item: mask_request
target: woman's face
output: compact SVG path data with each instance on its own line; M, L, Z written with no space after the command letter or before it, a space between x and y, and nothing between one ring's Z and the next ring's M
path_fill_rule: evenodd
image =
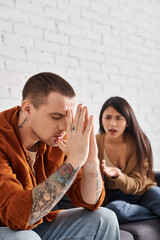
M108 138L114 139L123 138L123 135L127 126L127 122L125 118L114 108L110 106L106 108L107 109L103 112L102 119L102 124L104 129L106 133Z

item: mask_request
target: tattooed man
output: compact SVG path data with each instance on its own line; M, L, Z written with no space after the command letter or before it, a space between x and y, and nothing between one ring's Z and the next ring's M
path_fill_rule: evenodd
M58 75L52 73L44 72L32 76L26 83L23 89L21 107L18 106L0 113L0 240L41 240L53 240L66 239L93 240L91 239L101 240L110 239L115 240L119 240L119 232L117 220L113 212L104 208L99 207L103 201L104 197L104 190L99 167L99 163L94 135L93 122L93 116L88 116L87 108L79 104L76 109L75 116L73 116L75 105L75 92L69 83ZM66 192L76 208L65 210L56 210L55 206Z

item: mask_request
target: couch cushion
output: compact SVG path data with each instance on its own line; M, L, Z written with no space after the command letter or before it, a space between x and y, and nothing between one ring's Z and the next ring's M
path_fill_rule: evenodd
M130 233L126 231L120 230L120 240L134 240L133 235Z
M120 229L126 231L130 232L134 237L135 240L159 240L160 238L160 218L158 219L153 219L141 221L134 222L120 225Z

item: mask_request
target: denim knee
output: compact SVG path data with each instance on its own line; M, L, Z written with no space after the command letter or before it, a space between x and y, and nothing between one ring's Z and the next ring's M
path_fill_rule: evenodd
M111 210L113 209L103 208L105 207L101 207L95 212L98 212L100 219L101 217L104 221L105 222L109 222L107 223L114 224L116 221L117 223L117 218L115 212Z
M115 213L112 210L105 208L102 207L98 209L99 226L101 226L100 229L101 235L103 232L102 238L97 232L95 239L109 239L119 240L120 238L119 233L119 229L118 220ZM99 235L99 238L98 237Z
M118 200L117 201L113 201L107 204L106 207L107 208L115 212L117 212L117 210L121 210L123 205L124 205L124 201Z
M159 202L160 196L160 187L156 186L152 187L142 196L142 199L141 204L145 207L149 209L155 214L159 216L160 216L160 206Z
M106 209L107 208L113 211L116 215L118 219L118 220L122 219L120 220L125 221L127 218L126 214L125 216L124 205L125 207L128 203L123 202L125 201L117 200L119 201L114 201L109 203L109 204L106 205Z
M41 240L41 239L38 234L31 230L26 230L16 231L12 230L7 227L0 227L0 240L23 240L21 239L26 240Z
M18 235L17 233L17 237L12 240L23 240L21 239L26 240L41 240L40 236L35 232L31 230L27 230L29 231L20 231Z

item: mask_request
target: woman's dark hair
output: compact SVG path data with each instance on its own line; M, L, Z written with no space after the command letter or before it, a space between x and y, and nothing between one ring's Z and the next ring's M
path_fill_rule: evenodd
M37 74L29 78L27 82L25 84L22 93L22 98L23 100L27 99L27 98L31 100L33 105L36 109L40 107L45 101L46 97L52 92L56 92L61 94L64 96L70 97L71 98L75 96L75 93L72 87L68 82L58 75L48 72L44 72Z
M148 157L148 164L149 162L148 171L148 176L150 176L153 180L153 173L152 169L153 165L153 159L151 146L150 142L148 138L144 133L139 125L135 115L131 107L126 100L120 97L116 96L117 97L112 97L110 98L104 103L100 112L99 121L100 129L99 127L99 132L101 133L105 133L105 131L102 124L102 117L105 110L110 106L114 108L118 112L126 119L127 123L127 127L125 131L130 133L133 137L135 141L137 150L139 163L140 165L140 169L143 169L144 165L144 159Z

